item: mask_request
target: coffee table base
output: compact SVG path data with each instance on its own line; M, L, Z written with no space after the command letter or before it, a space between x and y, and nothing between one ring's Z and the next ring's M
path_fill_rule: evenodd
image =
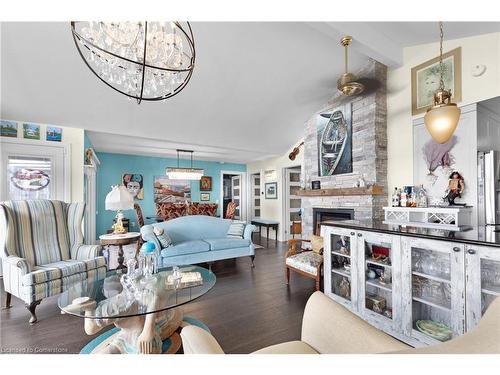
M117 340L120 341L119 336L121 332L121 328L115 327L98 336L81 349L80 354L87 354L110 353L110 348L114 347L113 343ZM177 331L187 325L195 325L209 332L210 332L209 328L203 323L189 316L184 316L182 321L171 335L162 341L161 354L174 354L178 352L182 344L180 336ZM115 352L113 353L130 354L137 354L137 349L133 350L120 352Z

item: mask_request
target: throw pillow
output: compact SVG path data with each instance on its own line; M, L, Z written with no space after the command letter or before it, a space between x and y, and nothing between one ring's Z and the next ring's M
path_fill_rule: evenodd
M321 254L322 253L324 244L323 243L323 237L319 236L313 235L311 239L311 243L312 249L315 253Z
M240 223L235 222L231 223L227 233L227 237L232 238L243 238L244 231L245 227L245 223Z
M172 240L164 230L163 228L158 227L154 227L153 231L156 237L160 243L162 247L162 248L166 248L170 246L172 244Z

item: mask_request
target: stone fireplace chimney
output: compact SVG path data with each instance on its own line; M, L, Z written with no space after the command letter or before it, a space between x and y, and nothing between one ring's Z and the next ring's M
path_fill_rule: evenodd
M338 188L353 188L361 176L368 184L375 184L383 188L383 194L379 195L307 196L302 196L302 221L304 238L310 237L313 231L313 208L346 209L354 210L354 220L379 219L383 217L382 207L387 204L387 133L386 89L387 67L376 61L370 60L361 71L357 72L357 76L368 80L366 93L355 97L346 97L338 93L319 111L305 124L304 180L306 189L311 189L311 181L321 181L321 189ZM351 102L352 116L352 173L338 174L331 176L319 176L317 121L319 114Z

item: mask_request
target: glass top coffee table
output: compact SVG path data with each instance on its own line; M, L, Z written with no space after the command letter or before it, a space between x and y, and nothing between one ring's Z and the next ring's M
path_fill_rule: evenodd
M161 353L162 341L174 334L182 322L182 311L176 307L192 301L208 292L215 285L216 277L212 272L199 266L181 266L180 271L183 279L173 279L173 271L171 267L161 269L150 279L135 281L136 288L123 288L120 278L123 274L113 271L109 272L104 279L93 281L85 281L75 284L61 295L58 300L58 305L62 312L83 318L86 333L92 335L112 324L121 330L111 337L94 352L107 353Z

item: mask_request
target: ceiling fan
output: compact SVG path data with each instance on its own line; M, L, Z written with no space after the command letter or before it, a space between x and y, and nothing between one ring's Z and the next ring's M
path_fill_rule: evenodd
M337 84L337 88L343 95L348 96L354 96L359 95L363 93L367 94L377 90L380 86L380 82L375 79L369 78L359 78L354 74L349 72L348 67L348 47L352 42L352 36L343 36L340 42L341 46L343 46L345 50L345 73L338 79Z

